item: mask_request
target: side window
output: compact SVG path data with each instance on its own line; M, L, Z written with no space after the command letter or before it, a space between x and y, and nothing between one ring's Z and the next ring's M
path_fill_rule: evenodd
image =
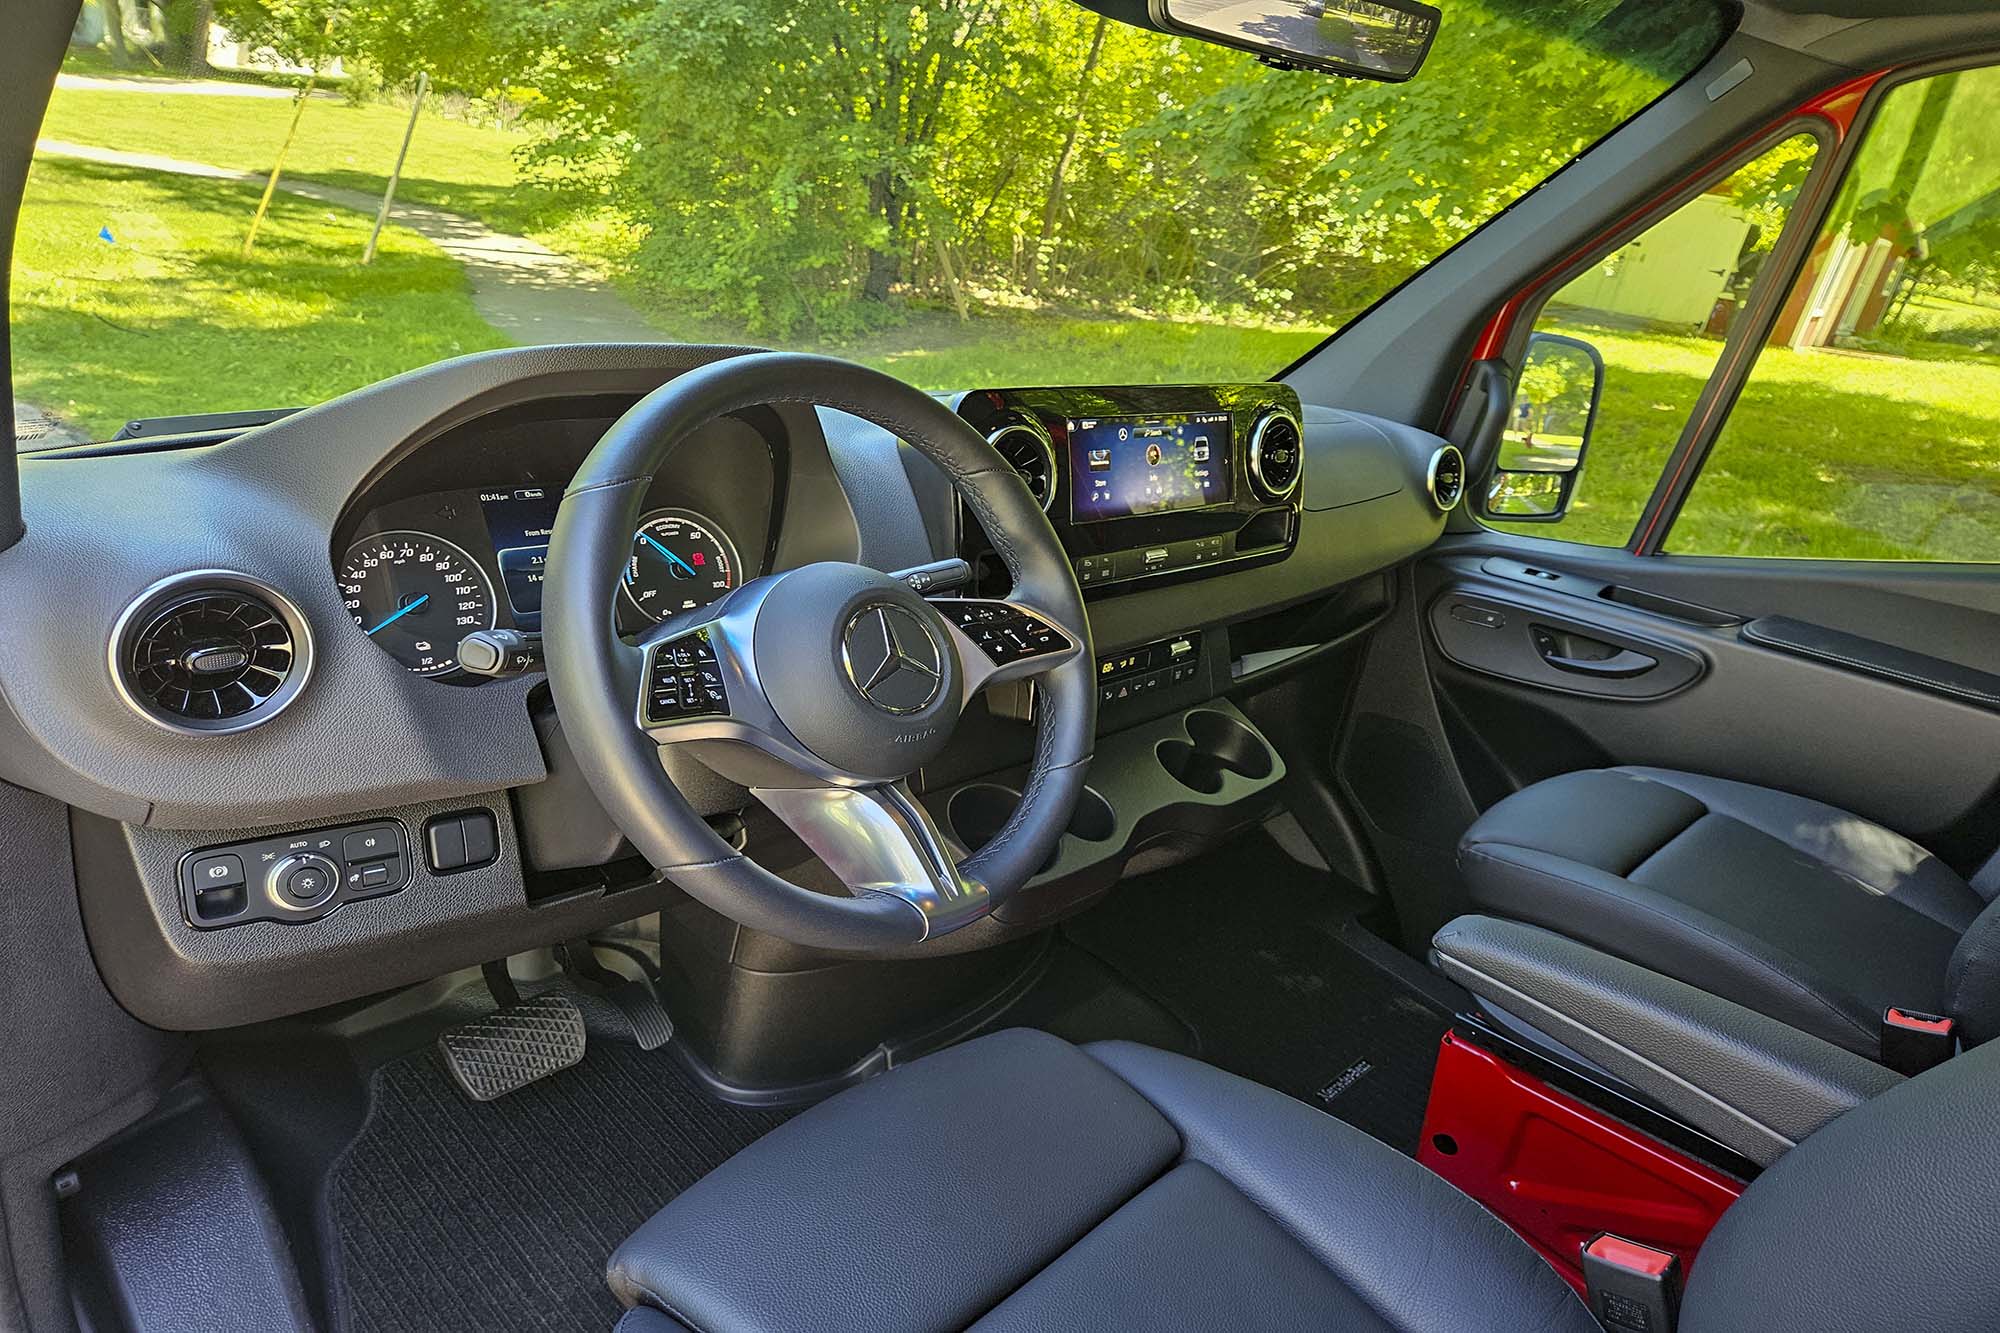
M2000 562L2000 136L2000 68L1914 80L1889 92L1874 118L1807 264L1665 543L1674 553L1742 556Z
M1514 407L1482 505L1484 521L1500 529L1609 547L1627 543L1701 392L1716 367L1733 319L1776 241L1818 150L1818 139L1802 133L1779 143L1573 278L1542 308L1517 386Z

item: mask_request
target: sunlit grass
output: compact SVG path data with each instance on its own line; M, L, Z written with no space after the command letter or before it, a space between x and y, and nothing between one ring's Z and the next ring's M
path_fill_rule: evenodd
M269 171L295 108L290 100L125 91L57 89L40 134L45 138L124 151L150 153L252 172ZM418 121L397 197L477 217L498 230L531 234L560 225L566 212L550 193L523 184L513 154L529 141L525 135L469 124L427 110ZM382 103L356 106L335 98L315 98L306 108L285 167L290 176L379 193L385 186L408 120L408 107Z
M16 394L97 439L129 419L154 415L307 405L428 362L508 342L475 314L460 266L422 238L397 226L386 229L374 265L359 264L371 218L280 194L250 261L239 258L239 246L259 192L255 188L67 161L36 162L19 222L13 274L12 346Z
M1766 347L1668 540L1668 549L1681 553L1868 559L2000 560L2000 364L1972 353L1933 347L1936 357L1921 360L1859 352ZM1570 325L1562 330L1596 344L1608 364L1604 397L1571 514L1559 524L1522 525L1522 533L1611 545L1627 542L1721 350L1710 338Z

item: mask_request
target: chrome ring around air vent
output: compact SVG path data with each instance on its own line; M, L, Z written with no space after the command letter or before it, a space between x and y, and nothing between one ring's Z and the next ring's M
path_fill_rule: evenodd
M140 592L117 618L109 640L107 662L113 687L127 705L154 725L185 735L212 735L243 731L269 721L297 698L311 676L314 653L310 628L294 603L266 583L232 570L196 570L170 576Z
M1459 448L1446 444L1434 452L1427 466L1426 475L1426 488L1433 503L1442 513L1449 513L1461 502L1465 489L1465 462Z
M1052 438L1038 423L1026 420L1016 420L993 430L986 440L1022 478L1045 513L1051 511L1059 485L1058 458Z
M1252 427L1248 443L1246 465L1251 482L1266 500L1286 500L1299 485L1303 469L1303 434L1301 422L1288 410L1278 407L1263 414Z

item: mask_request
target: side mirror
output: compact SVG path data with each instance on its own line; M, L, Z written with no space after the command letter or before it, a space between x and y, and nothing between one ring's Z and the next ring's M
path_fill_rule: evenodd
M1532 335L1486 493L1484 509L1489 516L1517 522L1553 522L1563 517L1569 507L1584 460L1602 392L1606 369L1601 354L1589 343L1567 336L1538 332Z

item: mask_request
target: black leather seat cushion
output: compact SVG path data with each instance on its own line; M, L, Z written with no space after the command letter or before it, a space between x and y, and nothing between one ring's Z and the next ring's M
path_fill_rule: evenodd
M668 1205L613 1255L609 1279L621 1299L706 1333L742 1330L1150 1328L1529 1329L1590 1333L1596 1326L1569 1288L1517 1238L1470 1200L1412 1161L1311 1107L1191 1060L1121 1042L1078 1048L1038 1032L1010 1030L932 1056L821 1104L757 1142ZM639 1315L631 1330L674 1327L667 1319Z
M1796 1026L1863 1055L1879 1057L1879 1021L1886 1006L1955 1013L1975 1040L1991 1033L1991 1018L1978 986L1959 984L1953 953L1987 904L1962 878L1917 844L1835 807L1747 784L1660 769L1628 767L1572 773L1532 785L1495 805L1467 831L1459 857L1472 901L1481 911L1542 926Z

